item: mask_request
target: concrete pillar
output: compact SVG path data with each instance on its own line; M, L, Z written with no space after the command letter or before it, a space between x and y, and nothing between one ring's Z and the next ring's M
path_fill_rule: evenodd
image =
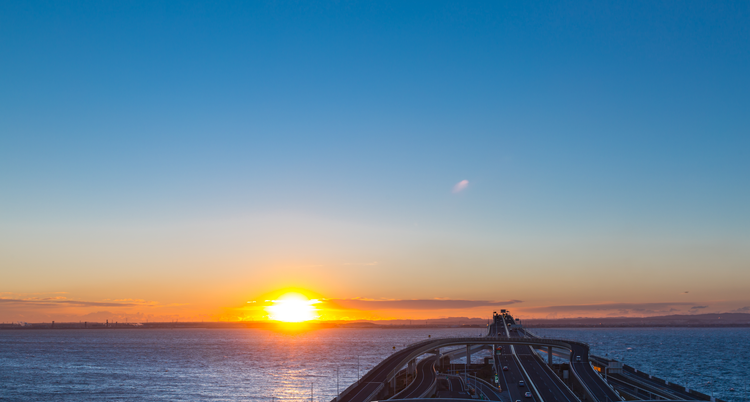
M551 367L553 359L552 358L552 347L550 346L549 345L547 349L548 357L548 365L550 365Z
M468 367L471 361L471 345L466 344L466 360L464 377L465 381L468 377Z
M416 364L415 359L411 359L413 360L409 361L408 366L407 373L410 375L414 375L416 370L415 368Z

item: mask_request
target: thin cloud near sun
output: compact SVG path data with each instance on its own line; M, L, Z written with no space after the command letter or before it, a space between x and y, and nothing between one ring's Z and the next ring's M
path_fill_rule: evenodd
M461 181L457 183L453 186L452 193L458 193L464 190L468 187L470 181L466 180L461 180Z
M350 310L370 311L379 310L448 310L463 309L479 307L489 307L506 306L522 302L518 300L492 301L482 300L465 300L443 299L424 299L402 300L381 300L353 298L351 299L326 299L325 302L328 306Z

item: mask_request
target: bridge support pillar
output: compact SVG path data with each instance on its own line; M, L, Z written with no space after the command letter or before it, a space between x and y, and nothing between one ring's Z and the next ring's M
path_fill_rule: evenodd
M471 345L466 344L466 355L465 374L464 378L466 379L468 375L468 368L471 363Z
M407 372L409 375L414 375L416 370L415 365L416 367L416 359L409 360Z
M552 347L550 346L547 347L548 361L548 365L550 365L551 367L553 359L552 358Z

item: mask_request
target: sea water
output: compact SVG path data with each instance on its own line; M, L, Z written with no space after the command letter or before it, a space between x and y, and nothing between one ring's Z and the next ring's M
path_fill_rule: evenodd
M477 329L324 329L305 332L279 332L257 329L116 329L108 330L0 330L0 400L48 401L108 400L185 401L191 400L264 401L278 400L328 401L388 355L408 344L430 337L477 336L482 332ZM750 329L534 329L540 335L573 339L590 343L595 354L615 358L635 367L680 384L688 383L690 387L729 401L740 402L747 396L742 390L747 384L750 372L746 363L750 357Z

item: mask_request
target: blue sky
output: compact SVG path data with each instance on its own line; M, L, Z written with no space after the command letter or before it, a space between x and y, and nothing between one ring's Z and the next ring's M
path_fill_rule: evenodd
M741 287L728 293L723 284L749 280L750 196L750 6L743 2L558 2L554 3L434 2L184 2L46 2L0 3L0 200L0 234L7 241L0 262L12 278L0 292L19 293L64 291L86 300L107 297L94 289L100 283L121 283L119 297L131 297L133 283L161 280L176 269L196 283L205 283L199 272L243 273L237 285L253 295L284 284L283 278L266 278L270 269L293 277L298 271L287 266L303 262L340 279L338 287L301 281L294 286L323 287L330 297L357 297L493 299L492 289L440 281L416 288L378 282L378 291L361 284L373 278L354 276L329 266L378 261L384 275L414 270L416 277L460 268L481 276L531 265L525 280L585 263L578 275L622 271L622 260L633 261L635 268L665 273L637 302L665 301L660 291L689 260L685 286L702 286L706 270L715 270L704 301L750 306ZM561 304L635 301L604 294L582 301L557 290L549 291ZM530 287L494 299L523 299L535 307L552 301ZM166 296L154 291L138 297L201 304L182 292ZM257 245L258 235L268 243L260 253L242 254ZM103 251L93 260L85 245L94 243ZM456 195L450 189L462 179L470 184ZM246 230L257 231L244 242L231 243ZM262 235L279 231L274 241ZM600 256L589 262L592 247ZM456 254L435 258L446 250Z

